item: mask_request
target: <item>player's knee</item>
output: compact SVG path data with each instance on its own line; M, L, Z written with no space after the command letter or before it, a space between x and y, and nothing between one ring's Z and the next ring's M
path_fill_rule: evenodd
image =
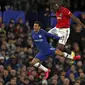
M60 44L59 44L57 48L62 51L64 51L64 45Z
M35 63L36 62L31 61L30 64L31 65L33 66Z
M38 61L39 63L39 60L35 58L29 63L34 66Z
M57 54L59 54L60 50L57 49L55 52Z

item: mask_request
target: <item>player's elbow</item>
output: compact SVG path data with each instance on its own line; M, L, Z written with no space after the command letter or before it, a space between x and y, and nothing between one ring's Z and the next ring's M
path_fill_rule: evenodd
M58 35L57 37L58 41L60 38Z

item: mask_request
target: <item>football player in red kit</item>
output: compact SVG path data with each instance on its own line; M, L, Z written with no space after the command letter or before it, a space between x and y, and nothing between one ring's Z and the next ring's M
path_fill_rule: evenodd
M66 50L64 49L66 48L64 48L67 41L69 37L70 33L70 18L72 18L72 20L78 24L79 24L83 27L81 28L85 28L85 25L77 18L72 14L70 10L64 7L60 6L57 4L53 3L51 6L51 8L56 14L57 22L56 26L49 31L49 33L56 35L63 38L59 39L58 44L58 49L60 49L62 51Z

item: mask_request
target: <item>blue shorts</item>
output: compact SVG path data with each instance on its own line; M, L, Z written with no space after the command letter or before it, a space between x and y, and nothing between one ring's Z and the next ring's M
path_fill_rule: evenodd
M55 55L55 50L57 49L53 48L50 48L50 51L47 53L40 52L34 57L40 60L41 61L42 61L46 60L49 56L54 57Z

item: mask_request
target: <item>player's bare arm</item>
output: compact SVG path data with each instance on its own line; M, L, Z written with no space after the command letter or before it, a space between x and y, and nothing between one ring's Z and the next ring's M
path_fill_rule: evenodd
M85 25L77 18L71 13L71 17L75 23L76 22L78 24L80 24L84 29L85 27Z

